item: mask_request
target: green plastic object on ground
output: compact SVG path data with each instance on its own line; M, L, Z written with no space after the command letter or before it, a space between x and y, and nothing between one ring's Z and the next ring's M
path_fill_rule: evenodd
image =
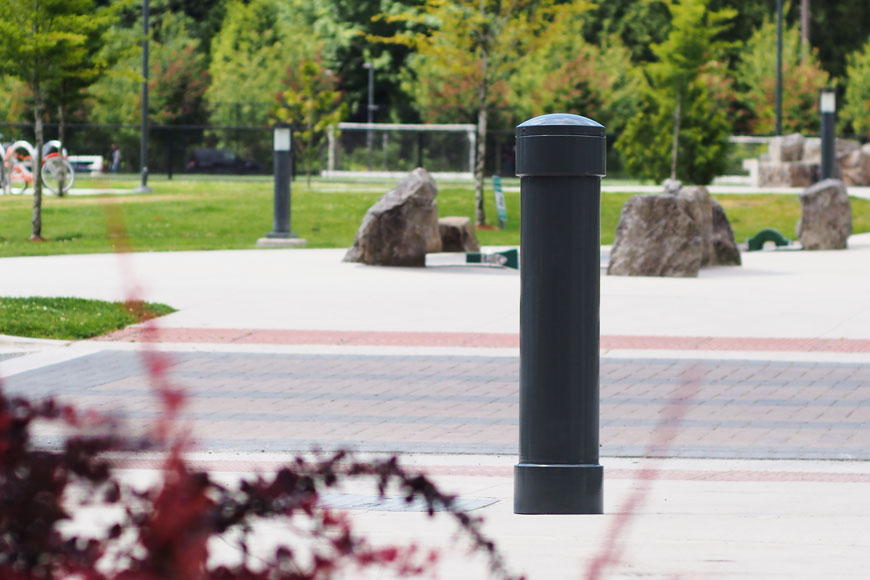
M789 245L789 240L784 237L780 232L772 228L765 228L752 237L747 240L748 251L757 251L762 250L765 243L769 241L773 241L777 247Z
M512 249L504 251L489 254L485 253L473 252L466 253L466 263L476 263L499 266L516 269L519 269L519 255L517 249Z
M497 175L493 175L493 181L495 202L499 223L499 228L504 229L507 220L506 207L502 185L500 177Z

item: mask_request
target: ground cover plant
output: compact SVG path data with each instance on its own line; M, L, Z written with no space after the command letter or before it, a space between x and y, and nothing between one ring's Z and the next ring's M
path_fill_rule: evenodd
M168 251L254 248L256 240L272 230L273 185L266 179L224 180L177 179L152 182L154 194L77 196L62 198L50 197L45 200L45 242L28 242L31 200L26 196L0 196L0 257L80 253L113 252L118 240L107 230L108 214L119 209L124 222L126 241L132 251ZM315 182L311 189L296 181L292 187L292 230L307 240L309 248L345 248L351 245L365 211L389 188L388 184ZM718 199L726 209L737 239L740 243L768 226L791 238L801 211L797 197L784 195L718 195ZM513 179L505 194L508 219L505 230L478 230L477 237L483 245L519 245L520 194ZM438 204L440 216L473 216L473 190L470 185L445 183L439 186ZM611 244L622 206L632 193L608 193L602 195L601 242ZM854 233L870 232L870 201L852 199ZM488 190L486 198L488 215L496 215L492 193ZM115 181L99 180L103 188Z
M164 304L147 302L108 302L100 300L65 297L0 297L0 334L24 337L69 340L79 340L93 337L153 318L175 312L173 308Z

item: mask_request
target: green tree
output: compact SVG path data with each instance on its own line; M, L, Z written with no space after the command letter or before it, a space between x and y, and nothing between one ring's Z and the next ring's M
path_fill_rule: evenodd
M382 38L392 37L415 25L403 21L387 18L386 15L397 15L422 4L422 0L318 0L322 7L318 12L315 24L319 36L337 39L334 44L333 55L328 55L335 63L345 100L350 105L349 114L350 118L357 121L366 121L367 115L368 72L362 65L370 61L374 66L374 100L377 105L376 121L407 122L419 122L419 115L402 89L402 72L406 69L408 57L412 48L405 44L380 42Z
M296 157L301 159L307 176L307 183L309 188L314 163L321 152L330 127L339 124L347 114L347 105L342 102L342 94L337 89L338 81L333 73L314 60L305 60L295 69L290 69L287 81L288 88L281 93L280 105L274 114L279 120L291 123L295 126L293 147L297 153Z
M30 100L30 93L25 83L15 77L9 76L0 76L0 123L19 123L23 121L29 113L28 103ZM10 138L10 134L5 137Z
M843 105L840 110L840 120L843 127L850 126L855 133L863 137L870 135L870 39L862 49L850 54L847 59L846 78L846 86Z
M69 52L63 62L58 64L60 72L55 82L49 84L47 100L57 107L58 139L62 151L65 143L65 130L68 112L86 99L87 94L86 89L96 81L104 73L108 66L108 62L102 53L104 35L115 18L114 10L107 8L93 11L91 17L81 21L80 33L84 35L84 42L69 48ZM61 175L57 190L59 196L64 195L66 178L65 166L61 165Z
M607 42L612 43L612 37L617 35L628 50L634 63L647 62L655 59L651 49L652 44L663 41L669 29L670 18L666 5L660 2L629 0L607 0L603 2L597 2L595 8L584 14L582 34L585 40L594 46Z
M819 90L828 84L830 76L820 67L815 50L810 51L807 58L802 59L799 29L795 26L783 26L783 55L782 126L784 132L817 132L819 124L818 107ZM736 73L736 78L740 86L740 98L750 114L749 127L753 133L770 134L775 130L776 28L774 20L766 19L745 45Z
M593 43L583 40L582 33L586 14L562 14L551 25L546 43L522 58L509 86L508 99L511 110L516 116L513 120L520 121L549 112L567 112L589 117L605 125L610 133L621 133L627 119L631 118L638 110L644 79L641 69L631 63L631 53L616 34Z
M477 149L475 173L475 223L484 226L486 219L483 203L483 189L487 131L492 110L504 107L509 84L523 55L528 54L547 42L551 24L563 15L582 11L589 5L581 0L569 3L558 3L554 0L427 0L418 12L389 16L388 21L401 21L422 27L409 26L392 41L406 43L415 51L409 59L409 74L403 86L413 97L419 112L425 121L448 117L454 122L459 119L477 122Z
M651 46L657 60L647 65L645 71L650 85L644 93L642 110L629 121L617 145L630 172L641 177L661 180L667 176L705 185L725 166L730 125L712 97L708 78L714 65L732 45L717 38L727 29L728 21L735 15L733 10L710 11L707 0L668 0L666 4L672 16L671 28L665 42Z
M39 174L41 168L44 139L43 123L48 92L62 81L75 67L76 59L81 58L83 48L88 40L89 22L92 18L95 7L92 0L0 0L0 72L15 76L25 83L32 93L36 148L33 169L34 196L31 240L42 240L42 184Z
M316 33L312 26L311 5L301 0L252 0L246 3L241 0L230 0L222 26L213 41L210 71L212 81L206 93L206 99L211 109L211 119L214 124L264 126L268 124L286 75L286 68L296 68L303 59L321 54L321 50Z

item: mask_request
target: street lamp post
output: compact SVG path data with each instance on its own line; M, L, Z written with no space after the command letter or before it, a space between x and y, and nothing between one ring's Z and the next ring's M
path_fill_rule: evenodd
M152 190L147 185L148 174L147 161L148 106L148 78L149 42L148 38L149 32L149 0L143 0L143 54L142 69L143 81L141 91L141 129L140 160L141 182L140 186L134 190L137 192L151 192Z
M834 89L830 87L821 88L819 105L820 113L821 154L820 173L821 180L834 178L836 169L836 143L835 124L836 102L836 94Z
M777 0L776 40L776 75L775 98L775 134L778 136L782 134L782 70L783 36L783 17L782 0Z
M375 108L374 101L374 68L372 62L366 62L363 66L368 72L368 88L367 111L367 124L370 125L373 123L373 117ZM368 169L371 173L373 169L372 151L373 149L373 133L370 127L367 132L366 143L367 141L367 161Z

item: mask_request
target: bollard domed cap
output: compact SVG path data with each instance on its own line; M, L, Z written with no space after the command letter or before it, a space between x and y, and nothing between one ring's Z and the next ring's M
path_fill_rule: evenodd
M516 143L516 174L521 177L532 176L604 176L606 164L606 139L604 126L591 119L573 114L560 113L538 116L517 126Z
M582 116L564 113L557 113L538 116L526 121L517 126L517 137L537 135L578 135L605 136L605 127L593 120Z

